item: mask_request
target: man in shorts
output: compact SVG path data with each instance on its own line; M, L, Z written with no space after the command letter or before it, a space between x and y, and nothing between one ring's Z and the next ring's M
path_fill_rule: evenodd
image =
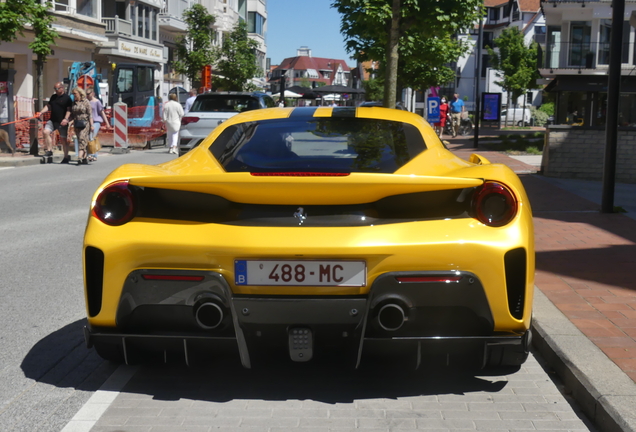
M45 124L43 132L46 151L44 155L48 157L53 155L53 132L58 129L62 143L64 155L62 163L69 163L70 159L69 154L69 145L67 139L67 130L73 102L70 96L65 93L65 87L62 82L58 82L54 86L55 93L51 97L49 101L40 114L40 118L45 113L50 111L50 118Z

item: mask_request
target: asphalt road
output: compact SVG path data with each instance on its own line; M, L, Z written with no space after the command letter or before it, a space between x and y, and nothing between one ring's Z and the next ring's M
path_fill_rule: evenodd
M60 431L113 371L115 367L103 361L92 351L85 348L81 329L85 322L81 257L82 241L92 195L105 176L121 163L159 163L175 157L163 151L154 150L149 152L134 152L129 154L101 156L98 162L90 166L52 164L0 169L0 347L0 431Z
M103 178L121 163L158 163L175 158L163 150L104 156L91 166L51 164L0 170L0 393L0 431L58 432L64 429L103 432L124 431L239 430L270 431L295 429L316 430L418 430L422 429L535 430L595 431L569 400L535 354L521 369L485 373L453 368L412 370L393 363L363 362L363 369L355 372L331 363L300 364L274 363L248 371L241 368L236 358L215 359L189 368L178 362L167 365L147 365L134 369L112 365L85 348L81 329L85 323L81 260L82 238L92 194ZM83 422L80 413L90 411L91 402L113 372L121 373L130 372L133 377L118 389L106 384L111 393L108 405L94 422Z

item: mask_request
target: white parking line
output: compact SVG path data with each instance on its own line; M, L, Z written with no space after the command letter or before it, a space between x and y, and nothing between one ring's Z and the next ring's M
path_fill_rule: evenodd
M126 384L138 370L138 366L131 366L121 365L115 371L91 397L64 428L61 432L89 432L91 429L109 407Z

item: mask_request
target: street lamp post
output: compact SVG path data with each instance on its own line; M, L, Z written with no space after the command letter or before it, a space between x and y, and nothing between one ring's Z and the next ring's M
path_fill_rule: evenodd
M480 17L477 45L477 53L476 70L475 74L476 78L475 93L476 93L475 100L475 117L474 128L473 147L478 149L478 147L480 116L481 116L480 110L481 110L480 104L481 98L480 91L481 93L480 84L481 79L482 57L483 26L484 20Z
M606 128L605 136L606 138L603 175L601 213L614 213L614 207L615 177L616 169L617 139L618 131L618 113L620 94L621 62L622 62L622 38L625 4L625 0L612 0L612 27L610 43L610 54L608 78L608 92L607 105Z

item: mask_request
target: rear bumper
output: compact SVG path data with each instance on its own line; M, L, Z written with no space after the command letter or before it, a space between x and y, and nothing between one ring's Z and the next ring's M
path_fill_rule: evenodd
M126 362L130 348L139 345L158 351L182 351L188 361L190 347L196 344L214 345L225 341L236 345L243 366L250 369L253 350L261 344L270 347L285 346L290 329L298 327L310 328L315 336L316 352L327 346L346 346L356 366L360 363L363 351L369 346L380 344L390 351L390 346L411 345L417 349L418 359L423 346L433 349L486 352L489 346L502 344L522 346L527 343L526 331L495 332L492 314L479 278L468 272L393 272L384 274L375 280L367 295L341 296L263 296L233 294L223 276L214 272L187 272L203 276L202 280L194 282L145 279L143 275L162 274L181 275L185 271L144 269L131 272L126 280L117 311L115 328L90 326L85 329L86 344L105 343L121 346ZM460 277L454 282L400 282L399 277L424 277L433 275Z

